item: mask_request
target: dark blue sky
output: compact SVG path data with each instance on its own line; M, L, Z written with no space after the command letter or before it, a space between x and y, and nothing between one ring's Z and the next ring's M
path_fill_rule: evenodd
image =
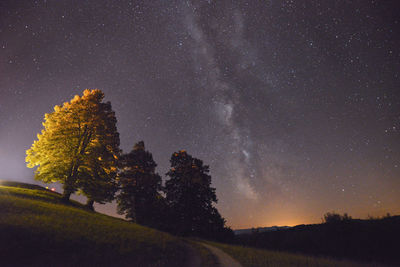
M46 112L51 112L53 106L67 101L87 88L100 88L112 104L117 116L122 148L127 153L137 141L143 140L159 165L158 172L163 175L168 170L170 154L183 148L209 165L219 200L218 209L233 228L318 222L326 211L346 212L355 217L400 212L400 31L397 1L114 1L110 0L66 1L0 1L0 178L33 182L33 170L25 167L25 150L29 148L39 131ZM116 210L112 204L98 209L112 213Z

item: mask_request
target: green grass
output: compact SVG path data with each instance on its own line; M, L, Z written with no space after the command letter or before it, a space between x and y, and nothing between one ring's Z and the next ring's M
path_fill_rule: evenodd
M84 265L103 266L175 266L177 262L185 262L185 249L187 245L178 238L162 232L122 220L83 209L80 204L75 203L71 206L60 204L60 195L47 190L4 186L0 186L0 265L7 265L14 266L18 265L55 266L80 266Z
M86 210L82 204L72 201L70 205L61 204L61 195L38 186L2 182L0 186L0 266L139 266L183 266L187 259L188 242L193 247L200 258L204 267L217 266L217 259L211 252L198 242L204 242L197 239L184 240L159 231L105 215ZM273 266L355 266L362 265L349 261L341 261L289 253L271 251L204 241L221 249L239 261L244 267Z
M291 266L303 266L316 267L325 266L329 267L342 266L344 267L349 266L365 266L361 264L349 261L342 261L325 258L315 257L298 254L281 252L238 246L205 241L209 244L221 249L239 262L245 267L255 267L274 266L278 267Z

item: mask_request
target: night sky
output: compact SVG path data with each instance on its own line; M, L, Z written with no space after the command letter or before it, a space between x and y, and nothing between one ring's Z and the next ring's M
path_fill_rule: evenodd
M44 114L52 111L53 106L67 101L87 88L101 88L116 113L123 152L129 152L137 141L143 140L158 164L157 170L165 178L171 153L183 149L210 166L212 179L219 201L217 207L229 226L236 228L321 222L322 215L329 211L346 212L355 217L377 216L400 213L400 5L397 0L319 1L169 1L161 0L143 1L99 0L76 1L56 0L29 1L1 0L0 5L0 178L33 183L33 170L25 167L25 150L29 148L42 128ZM110 204L96 209L115 215L115 205Z

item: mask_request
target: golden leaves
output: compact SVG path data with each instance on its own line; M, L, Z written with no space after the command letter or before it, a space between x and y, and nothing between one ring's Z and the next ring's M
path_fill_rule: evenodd
M35 175L38 178L48 180L52 177L57 177L60 181L68 176L68 172L73 164L81 164L90 165L90 158L96 158L100 161L105 161L102 159L117 159L117 154L119 150L118 145L119 141L112 138L116 135L115 116L111 109L105 110L100 108L104 95L102 91L97 89L91 90L87 89L83 92L83 96L76 95L69 102L65 102L61 105L56 105L53 112L44 115L43 130L37 135L37 139L26 152L26 158L27 166L31 168L38 166ZM115 164L115 160L112 160L103 167L106 169ZM105 125L114 123L114 127L110 127L104 128ZM104 171L109 173L113 168ZM102 147L107 147L107 150L103 151ZM107 113L111 111L111 115ZM44 177L47 174L48 178Z

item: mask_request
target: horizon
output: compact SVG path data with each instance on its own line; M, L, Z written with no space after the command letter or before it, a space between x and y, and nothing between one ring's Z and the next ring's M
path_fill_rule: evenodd
M266 225L258 226L252 225L248 225L238 226L234 227L228 224L226 225L234 231L239 230L243 230L263 228L280 227L293 227L301 225L306 225L319 224L323 223L323 219L324 215L328 212L337 212L332 210L330 211L326 211L323 215L322 213L319 221L307 222L303 222L287 223ZM122 215L118 214L116 210L116 205L111 203L101 204L95 203L95 211L99 213L107 215L113 217L123 219L127 219ZM41 186L45 188L48 187L49 189L53 187L57 189L54 191L60 194L62 193L61 185L59 183L55 183L47 184L39 181L33 180L31 184L36 184ZM347 214L353 219L357 219L366 220L372 218L378 218L389 215L385 212L384 214L374 215L368 214L364 217L355 217L351 214ZM85 205L86 197L76 194L71 195L71 199L79 202ZM22 182L17 180L12 180L0 179L0 186L2 181L9 181ZM399 216L398 214L394 214L390 213L391 216ZM347 212L339 212L339 214L343 214ZM24 182L31 183L25 181ZM114 210L111 208L115 208Z

